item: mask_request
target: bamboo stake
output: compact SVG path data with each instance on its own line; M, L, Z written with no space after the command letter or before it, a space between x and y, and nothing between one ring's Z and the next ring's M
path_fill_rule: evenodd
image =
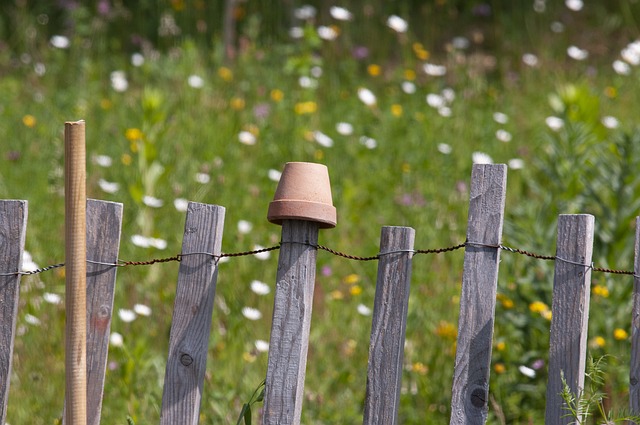
M81 121L65 123L65 259L66 281L66 331L65 364L65 402L66 406L65 421L66 425L85 425L87 416L86 407L86 266L86 167L85 122Z

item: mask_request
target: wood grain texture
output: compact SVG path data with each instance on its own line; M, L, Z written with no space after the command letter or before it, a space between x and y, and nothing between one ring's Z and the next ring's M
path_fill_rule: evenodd
M408 227L382 227L380 249L381 255L379 261L370 342L364 415L363 425L387 424L392 425L397 423L400 395L404 348L412 266L412 252L400 252L383 254L387 252L414 250L415 230Z
M104 381L107 362L117 267L93 263L98 262L112 264L117 263L121 233L122 217L122 204L111 202L88 199L87 204L87 307L87 424L92 425L99 425L104 389ZM66 403L64 405L63 424L66 424Z
M198 423L205 372L218 270L217 263L211 256L204 254L183 256L180 265L170 334L169 351L165 375L161 416L161 425L190 425ZM188 206L182 248L182 254L202 252L220 256L221 249L225 209L219 206L190 202Z
M636 415L640 414L640 217L636 218L635 242L634 281L632 297L631 340L630 375L630 386L629 393L631 413Z
M500 250L497 246L501 243L505 202L507 169L505 165L479 165L475 164L472 171L467 236L468 245L465 250L455 366L452 393L452 411L450 424L485 424L488 413L488 394L498 272Z
M95 264L88 261L87 266L87 424L92 425L100 425L100 420L111 325L116 278L117 267ZM94 200L89 199L87 203L87 260L113 264L117 263L120 242L123 208L122 204L118 203Z
M562 374L576 398L584 385L590 293L592 251L593 247L594 217L590 215L560 215L558 221L558 230L554 280L549 358L549 371L546 401L545 425L569 424L573 422L572 418L566 416L565 403L560 394L563 386L561 379Z
M5 424L12 366L12 361L19 296L20 275L0 276L0 424ZM1 200L0 205L0 273L12 273L21 271L22 257L25 241L28 207L27 201Z
M271 333L267 375L266 379L263 424L276 425L299 425L301 414L312 308L312 301L315 279L317 250L313 245L317 244L319 226L316 222L293 220L284 220L282 227L282 245L280 249Z
M65 273L66 277L65 300L66 315L65 338L65 388L66 424L71 425L85 425L87 417L86 402L87 383L86 379L86 335L87 331L86 320L86 158L85 125L84 121L65 123Z

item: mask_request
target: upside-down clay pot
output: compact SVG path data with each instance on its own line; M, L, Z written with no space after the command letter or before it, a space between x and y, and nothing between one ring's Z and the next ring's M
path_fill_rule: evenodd
M270 222L281 225L284 220L301 220L318 222L320 228L334 228L337 223L337 216L336 209L333 205L328 170L325 165L315 163L299 162L287 162L284 168L274 196L274 200L270 203L267 217Z

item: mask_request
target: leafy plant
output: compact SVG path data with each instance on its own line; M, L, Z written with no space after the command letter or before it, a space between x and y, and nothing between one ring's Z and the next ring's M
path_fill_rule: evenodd
M247 403L244 404L239 417L235 425L240 425L243 423L246 425L251 425L252 421L252 416L251 407L255 404L263 401L264 397L266 380L263 380L257 387Z
M627 421L633 421L634 423L640 421L640 415L633 415L623 409L618 411L607 411L604 405L604 401L607 397L606 393L601 390L605 383L604 360L607 355L596 358L589 356L587 367L586 377L589 383L587 390L580 390L579 394L574 394L571 390L565 379L563 373L561 376L563 387L561 395L566 404L565 409L569 412L563 417L570 417L575 420L575 424L580 425L586 424L589 417L595 416L604 421L602 425L610 425Z

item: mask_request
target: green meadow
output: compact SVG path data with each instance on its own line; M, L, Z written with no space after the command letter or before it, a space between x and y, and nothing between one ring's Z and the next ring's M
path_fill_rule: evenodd
M590 213L596 216L595 266L633 270L635 218L640 210L640 107L640 2L628 0L597 3L536 1L316 2L311 6L287 1L276 7L262 1L236 2L233 43L225 43L222 28L223 3L173 0L158 2L99 1L88 7L79 2L6 2L0 9L0 198L29 201L25 270L64 262L64 122L86 120L88 197L123 203L124 213L120 259L138 261L174 256L180 252L187 200L226 207L222 252L235 253L278 245L281 228L266 221L267 209L286 161L318 162L328 166L339 224L333 229L320 230L319 244L357 257L377 255L382 225L410 226L416 229L416 249L446 248L465 242L472 163L501 163L509 165L503 244L548 256L555 253L557 214ZM302 420L303 424L348 424L361 422L377 263L352 260L319 251ZM235 424L243 405L265 377L278 250L230 259L220 264L200 424ZM489 424L543 424L554 263L502 251L490 387ZM119 268L101 423L125 424L129 415L136 424L158 423L178 263ZM463 251L414 256L400 411L401 424L441 424L449 421ZM54 424L61 417L64 395L64 267L22 278L7 424ZM593 272L588 349L595 358L607 354L601 391L607 395L606 410L628 407L632 276Z

